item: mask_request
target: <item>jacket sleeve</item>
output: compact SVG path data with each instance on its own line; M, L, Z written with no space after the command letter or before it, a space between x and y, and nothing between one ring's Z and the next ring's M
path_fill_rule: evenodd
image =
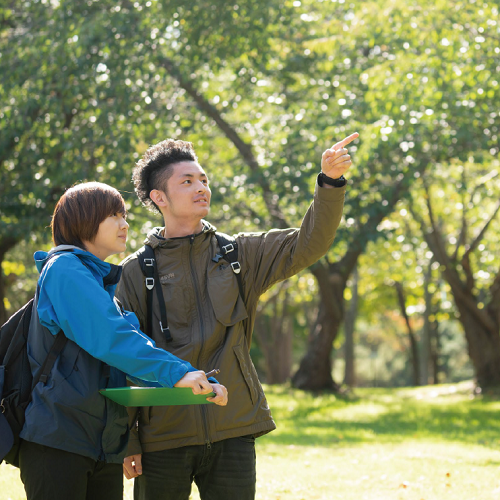
M156 347L155 343L123 317L105 289L101 287L88 268L82 264L77 256L70 254L63 254L46 265L40 278L40 292L37 307L41 323L54 334L61 328L66 336L94 357L119 369L130 376L172 388L187 372L195 370L190 364L163 350Z
M150 408L136 408L128 407L127 410L129 417L129 427L130 429L126 455L128 456L142 454L142 448L139 436L138 425L139 415L141 411L148 411Z
M250 235L240 234L237 238L242 249L241 256L243 265L248 267L243 270L245 282L252 284L253 289L257 296L263 293L274 284L290 277L314 263L326 253L332 244L342 216L346 187L329 189L320 187L316 184L314 198L303 220L300 228L292 228L280 230L272 230L265 233Z

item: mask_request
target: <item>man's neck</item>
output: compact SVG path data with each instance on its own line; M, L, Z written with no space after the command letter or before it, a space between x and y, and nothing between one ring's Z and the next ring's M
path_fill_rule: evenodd
M202 231L203 227L201 220L193 221L189 221L174 219L175 220L164 218L164 223L163 238L174 238L187 236L200 233Z

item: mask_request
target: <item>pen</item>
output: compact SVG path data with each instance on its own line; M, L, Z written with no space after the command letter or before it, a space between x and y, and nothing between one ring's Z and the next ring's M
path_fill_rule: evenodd
M220 371L219 369L214 369L210 371L206 373L205 374L207 378L208 378L212 376L216 375L221 372Z

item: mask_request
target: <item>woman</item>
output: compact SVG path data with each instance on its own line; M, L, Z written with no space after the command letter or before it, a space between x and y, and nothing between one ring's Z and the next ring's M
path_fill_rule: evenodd
M197 371L188 363L155 346L153 342L139 330L139 324L134 314L121 311L114 298L114 291L122 269L104 261L108 256L125 251L128 227L124 200L116 189L102 183L82 183L66 191L57 204L52 219L52 235L55 248L48 252L36 252L34 258L40 273L28 341L28 353L33 374L39 368L54 341L54 337L61 329L68 340L47 381L38 383L32 394L32 401L26 411L26 422L21 434L20 469L28 500L40 499L77 500L121 499L123 494L122 462L125 456L128 436L128 420L125 408L100 395L99 388L126 386L126 374L152 385L190 387L195 394L217 393L210 401L223 406L227 403L227 391L214 380L210 384L203 372Z

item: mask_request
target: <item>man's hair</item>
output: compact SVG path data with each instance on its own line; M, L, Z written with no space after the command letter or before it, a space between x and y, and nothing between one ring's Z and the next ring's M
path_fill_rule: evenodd
M163 190L168 196L167 189L167 183L173 172L172 165L185 161L190 161L197 162L198 160L192 143L180 140L166 139L148 149L137 163L134 169L132 178L137 196L144 206L156 213L160 213L159 209L150 197L150 192L154 189Z
M84 241L94 242L101 223L108 217L116 213L127 214L124 200L119 192L107 184L96 182L89 182L75 185L67 190L60 198L55 208L51 223L53 241L55 245L74 245L85 249Z

